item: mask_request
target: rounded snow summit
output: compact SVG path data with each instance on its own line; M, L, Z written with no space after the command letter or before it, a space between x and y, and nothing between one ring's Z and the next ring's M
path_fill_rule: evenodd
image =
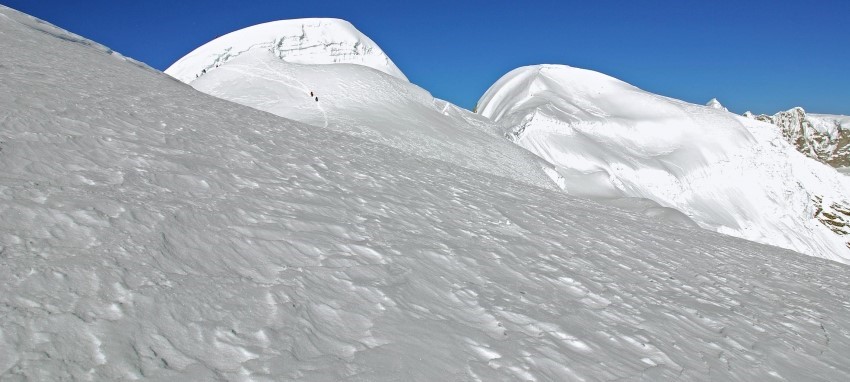
M207 72L246 52L257 50L266 50L284 61L300 64L324 64L347 63L369 67L407 81L406 77L377 44L347 21L328 18L298 19L274 21L248 27L221 36L199 47L183 57L166 69L165 73L185 83L190 83Z

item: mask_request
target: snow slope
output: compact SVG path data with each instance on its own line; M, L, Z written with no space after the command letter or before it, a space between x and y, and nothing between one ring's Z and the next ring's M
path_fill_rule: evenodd
M306 60L299 63L287 62L269 49L256 49L229 60L209 73L185 82L202 92L298 121L355 135L400 149L415 155L447 161L468 168L548 188L563 186L563 179L551 164L531 153L503 139L500 127L488 119L431 96L427 91L407 81L357 65L322 65L324 58L311 56L317 64ZM625 197L607 201L611 205L682 225L697 226L688 216L647 199ZM256 34L235 33L242 45L257 46ZM228 45L237 38L227 35ZM217 39L209 44L219 44ZM285 25L291 21L279 21Z
M556 188L555 184L546 172L557 178L553 167L533 154L503 139L497 131L498 127L489 120L444 101L436 99L420 87L386 74L358 65L328 65L296 64L279 59L274 53L264 50L256 50L232 59L215 70L188 83L196 89L215 96L316 126L356 135L377 142L401 149L412 154L451 162L475 170L487 172L544 187Z
M556 65L540 65L520 68L508 73L493 85L479 101L477 111L503 125L506 136L557 166L566 183L566 191L579 195L617 197L622 196L643 197L683 212L703 227L743 238L796 250L806 254L844 262L850 261L850 239L846 228L850 215L833 220L820 216L825 205L838 211L847 210L850 182L834 170L804 157L787 144L777 130L771 126L710 107L695 105L649 93L613 78L593 71Z
M214 70L221 65L247 52L260 51L268 52L287 62L317 64L348 63L366 66L391 75L406 81L406 77L374 42L346 21L337 19L312 18L269 22L245 28L219 37L194 50L170 66L165 72L183 82L189 82Z
M316 65L306 62L296 64L282 60L270 50L254 50L221 65L213 72L186 82L202 92L291 119L359 136L421 156L448 161L472 169L510 178L543 187L563 186L564 180L551 164L535 155L504 140L501 127L489 120L445 101L433 98L428 92L413 84L357 65ZM696 226L694 222L682 213L645 198L622 197L606 202L617 207L683 225ZM242 44L249 45L252 35L243 35Z
M850 350L850 273L847 266L701 230L682 229L523 182L420 156L329 129L302 124L211 97L113 54L91 42L0 6L0 165L0 380L350 380L571 380L594 379L661 380L847 380L850 376L846 355Z

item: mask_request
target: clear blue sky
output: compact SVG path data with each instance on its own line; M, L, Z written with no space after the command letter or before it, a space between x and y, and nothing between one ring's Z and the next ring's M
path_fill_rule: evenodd
M503 74L518 66L542 63L558 63L597 70L656 93L701 104L715 96L734 112L771 113L799 105L811 112L850 114L850 0L782 2L773 0L659 1L421 1L417 2L300 0L238 1L210 0L205 1L51 0L0 0L12 7L99 42L161 70L196 47L220 35L261 22L302 17L332 17L346 19L379 44L411 80L436 96L471 109L485 90Z

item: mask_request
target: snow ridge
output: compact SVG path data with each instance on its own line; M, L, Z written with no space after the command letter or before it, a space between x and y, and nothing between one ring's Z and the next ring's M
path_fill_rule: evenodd
M848 179L834 171L799 154L771 126L738 116L713 107L699 106L649 93L601 73L559 65L539 65L516 69L505 75L486 92L476 107L481 114L501 124L507 137L557 166L568 192L577 195L614 198L625 196L646 198L684 213L704 228L843 262L850 262L850 237L825 219L815 219L825 204L846 211Z
M183 82L189 83L229 61L247 52L259 50L266 51L287 62L305 64L324 64L347 63L367 66L406 81L405 75L376 44L347 21L327 18L310 18L306 19L280 20L256 25L232 32L217 38L197 48L167 68L164 72Z

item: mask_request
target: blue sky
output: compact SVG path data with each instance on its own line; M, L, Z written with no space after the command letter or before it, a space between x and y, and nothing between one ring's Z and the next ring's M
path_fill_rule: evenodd
M471 109L485 90L503 74L519 66L542 63L566 64L600 71L656 93L701 104L715 96L734 112L770 113L800 105L810 112L850 114L850 1L666 1L427 1L415 2L357 1L158 1L98 0L78 1L56 0L2 0L4 4L104 44L161 70L194 48L222 34L262 22L300 17L334 17L348 20L383 48L411 81L430 91L433 95Z

